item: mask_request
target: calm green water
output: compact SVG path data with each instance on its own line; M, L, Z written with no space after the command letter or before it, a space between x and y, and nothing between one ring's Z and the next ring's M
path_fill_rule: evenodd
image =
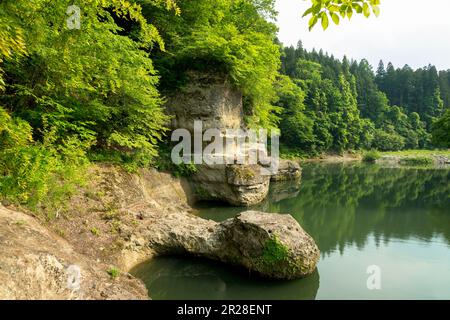
M304 166L301 184L277 184L272 187L270 199L254 209L277 213L290 213L316 241L322 253L316 273L306 279L278 282L252 277L243 270L204 260L188 258L163 257L135 268L134 273L144 280L153 299L450 299L450 170L386 168L362 165L332 165L310 164ZM244 209L208 204L199 209L199 216L219 221L232 217ZM371 290L367 289L367 266L377 265L381 271L381 290Z

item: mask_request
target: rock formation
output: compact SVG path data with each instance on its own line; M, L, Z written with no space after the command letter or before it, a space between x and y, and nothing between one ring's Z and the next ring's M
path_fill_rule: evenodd
M249 206L257 204L265 199L269 191L270 176L266 175L261 175L260 166L256 165L251 166L247 165L202 165L198 167L198 172L191 178L192 186L197 200L217 200L224 201L236 206Z
M126 272L138 264L159 255L172 254L200 256L244 267L256 274L278 279L288 279L306 276L313 272L319 256L319 251L313 241L291 216L256 212L246 212L232 219L219 223L203 219L189 213L191 209L187 204L189 189L184 190L182 181L152 169L141 169L139 174L130 174L117 167L104 165L93 167L93 178L88 190L96 190L99 196L93 196L93 191L83 193L73 198L69 204L70 211L48 224L30 215L0 206L0 299L145 299L148 293L140 281L129 276ZM70 266L79 267L81 278L80 287L76 289L69 287ZM123 271L117 279L112 279L107 272L112 265ZM242 184L241 178L250 178L234 171L229 177L230 181ZM89 230L94 225L100 232L94 236ZM120 228L112 232L110 228L120 221ZM113 221L109 217L113 203L115 207Z
M194 121L201 120L203 125L203 130L214 128L222 128L237 129L243 127L243 110L242 93L233 87L225 75L210 73L203 73L191 71L186 75L189 80L186 84L175 93L169 94L167 102L165 106L169 114L174 116L171 123L171 129L184 128L191 132L194 132Z
M291 279L304 277L313 273L320 256L320 252L314 241L301 227L296 220L289 215L271 214L253 211L248 211L221 223L203 219L190 215L171 214L150 224L147 229L145 239L153 249L160 254L187 254L214 259L230 264L242 266L262 276L277 279Z
M228 129L240 129L244 128L242 93L233 87L225 76L191 71L187 73L188 82L180 90L169 95L166 107L169 114L173 116L171 125L172 129L183 128L194 134L194 121L202 121L202 128L203 132L210 128L219 129L225 137L229 137ZM250 206L258 204L266 198L269 190L270 176L261 174L263 166L259 164L223 165L216 164L212 165L202 164L197 166L198 171L190 180L197 200L220 200L236 206ZM297 179L301 173L299 165L292 161L280 161L280 171L271 177L273 181ZM244 144L245 155L252 150L258 152L262 147L266 158L265 145L249 142ZM235 150L225 150L224 158L230 157L230 153L234 155Z

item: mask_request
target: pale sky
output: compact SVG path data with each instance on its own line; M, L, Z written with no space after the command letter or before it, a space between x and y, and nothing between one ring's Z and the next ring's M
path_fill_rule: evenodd
M311 32L308 31L308 17L302 18L303 13L311 2L307 0L277 0L276 8L279 14L277 23L280 29L279 36L280 41L286 45L296 45L298 40L302 40L304 47L309 50L313 48L322 49L338 58L346 57L359 60L365 57L375 69L382 58L386 66L390 60L396 68L408 64L414 68L424 67L430 63L434 65L440 70L450 69L450 0L381 0L381 15L377 18L373 15L367 19L361 15L354 16L349 23L347 19L339 25L335 25L330 20L330 27L324 32L319 22Z

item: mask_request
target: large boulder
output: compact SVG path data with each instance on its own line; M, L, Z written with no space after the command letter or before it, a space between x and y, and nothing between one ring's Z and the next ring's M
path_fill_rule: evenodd
M251 211L247 211L233 218L220 223L187 214L175 214L169 215L149 225L147 232L149 245L160 254L187 254L214 259L234 265L242 266L262 276L275 279L292 279L304 277L313 274L320 256L320 251L311 236L307 234L293 217L289 215L273 214Z

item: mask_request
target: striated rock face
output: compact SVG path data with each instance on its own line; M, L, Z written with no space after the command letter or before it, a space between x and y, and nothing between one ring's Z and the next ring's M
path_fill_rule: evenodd
M261 175L260 166L256 165L251 166L247 165L203 165L198 167L198 171L191 179L192 184L194 191L197 200L216 200L225 201L233 205L240 206L249 206L257 204L265 199L269 190L270 176Z
M107 272L109 266L94 261L74 251L71 245L63 239L53 234L38 223L36 219L23 213L6 209L0 205L0 299L89 299L147 299L147 291L140 281L126 275L122 275L115 280L111 279Z
M247 211L232 219L219 223L189 215L172 214L152 223L147 230L149 245L160 254L190 254L196 256L206 257L235 265L240 265L263 276L276 279L291 279L304 277L313 273L320 256L320 251L312 238L306 233L292 216L288 215L271 214L253 211Z
M244 127L242 93L235 89L229 82L226 76L192 71L187 73L188 82L184 87L170 95L166 104L166 109L173 118L171 125L173 129L183 128L194 134L194 121L201 120L203 132L210 128L219 129L225 137L229 137L225 130L230 129L240 129ZM197 200L220 200L236 206L250 206L258 204L266 198L269 189L270 177L261 174L260 165L211 165L203 164L196 167L198 171L190 180L193 189ZM299 178L301 172L298 164L291 161L280 161L280 172L273 176L271 181L281 181ZM257 151L261 148L265 149L265 145L247 143L244 149ZM223 156L234 158L234 150L227 150Z
M209 73L204 73L191 71L187 73L188 81L185 86L178 91L168 97L166 108L169 114L174 116L171 125L172 129L183 128L191 132L195 131L193 126L195 120L201 120L203 124L203 130L214 128L222 128L237 129L243 127L243 114L242 93L233 87L226 76Z

